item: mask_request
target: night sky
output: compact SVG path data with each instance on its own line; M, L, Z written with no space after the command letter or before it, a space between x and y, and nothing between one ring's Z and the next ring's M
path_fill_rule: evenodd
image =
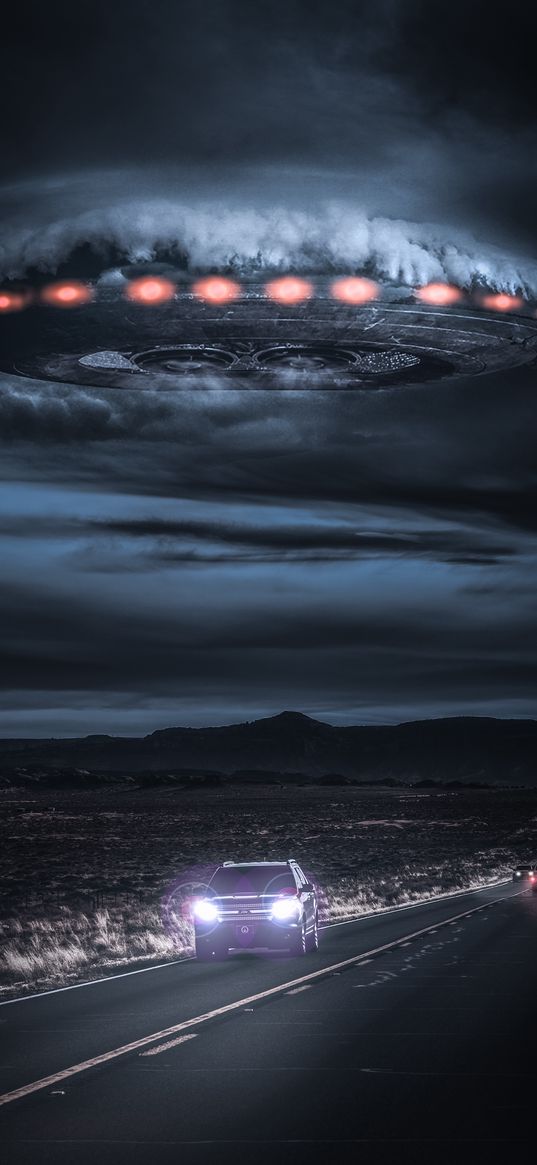
M0 382L0 524L2 653L0 735L144 733L171 724L226 723L294 708L336 723L385 722L448 715L534 716L536 682L537 371L530 365L510 372L377 393L119 392L26 382L4 373ZM535 21L531 5L511 13L503 4L377 0L319 3L225 0L116 0L112 3L31 4L15 9L2 72L13 113L3 131L1 275L41 279L66 264L86 263L89 241L96 266L180 253L194 270L226 265L231 254L293 270L306 262L344 269L344 252L407 284L458 264L461 283L485 269L493 287L523 287L537 300Z

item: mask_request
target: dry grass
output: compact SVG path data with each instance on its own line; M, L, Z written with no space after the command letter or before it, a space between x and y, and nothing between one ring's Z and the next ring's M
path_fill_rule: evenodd
M537 798L535 793L482 792L414 794L407 791L319 790L263 790L188 794L122 793L89 794L58 792L13 794L4 798L4 835L0 861L3 891L0 901L0 991L5 995L96 977L114 967L185 957L192 952L193 935L188 916L188 899L193 883L203 879L219 861L296 856L321 887L321 918L338 920L490 882L508 873L516 860L537 851Z
M17 918L6 919L0 926L2 949L0 956L0 973L7 984L42 986L57 980L63 982L75 980L88 973L145 960L162 960L184 956L192 952L192 931L187 921L178 920L173 933L165 928L160 910L154 907L143 907L133 910L126 906L100 909L93 912L85 912L65 907L48 918L28 917L22 922Z

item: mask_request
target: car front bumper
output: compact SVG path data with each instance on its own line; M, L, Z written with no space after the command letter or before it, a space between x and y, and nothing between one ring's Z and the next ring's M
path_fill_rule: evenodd
M294 941L302 926L302 920L282 925L264 920L239 919L205 926L197 922L195 928L196 939L205 938L214 940L229 948L245 949L254 947L274 949L285 949Z

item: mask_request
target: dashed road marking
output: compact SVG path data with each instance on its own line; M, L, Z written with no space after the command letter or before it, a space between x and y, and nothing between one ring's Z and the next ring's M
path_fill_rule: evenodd
M340 974L343 969L359 966L367 958L401 946L401 937L366 951L273 987L180 1022L170 1027L113 1049L6 1093L0 1095L0 1107L51 1087L90 1069L112 1062L123 1056L154 1044L166 1037L172 1037L214 1019L241 1010L245 1010L253 1003L283 995L291 989L327 977ZM430 933L431 926L426 926L402 938L410 941ZM470 911L461 912L451 919L446 919L445 923L455 923L464 915L476 913L481 908L477 907ZM505 902L502 897L487 904L488 909L496 903Z
M197 1037L197 1033L191 1033L176 1037L178 1038L166 1042L139 1054L143 1057L153 1056L168 1050L191 1040Z

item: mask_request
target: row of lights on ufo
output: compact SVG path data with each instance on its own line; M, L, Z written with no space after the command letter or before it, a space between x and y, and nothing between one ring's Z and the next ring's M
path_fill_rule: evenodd
M75 308L90 303L96 296L92 285L77 280L49 283L37 292L26 291L0 290L0 312L5 313L22 310L27 307L37 304L59 308ZM129 280L123 290L124 297L132 303L144 306L158 306L178 297L182 293L176 283L164 277L145 276ZM355 276L345 276L333 280L330 286L330 295L336 301L357 306L379 299L381 287L372 280ZM202 301L215 305L224 305L238 300L243 293L241 285L233 279L221 276L210 276L198 280L191 285L189 294ZM292 305L307 301L315 295L314 285L307 279L291 275L273 279L264 285L264 294L270 299L283 305ZM414 289L414 296L420 302L434 306L453 306L466 298L463 289L448 283L432 282ZM503 293L485 293L476 298L480 306L495 311L511 311L521 307L525 301L522 296Z

